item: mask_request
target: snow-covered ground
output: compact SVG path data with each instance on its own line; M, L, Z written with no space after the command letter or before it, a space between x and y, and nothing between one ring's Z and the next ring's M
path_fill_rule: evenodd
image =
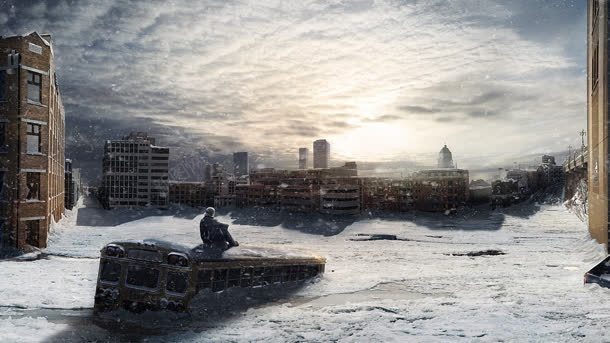
M283 298L234 311L220 320L208 321L195 315L171 329L156 333L127 334L127 330L99 328L90 319L97 273L99 249L106 243L114 240L152 238L169 240L194 246L199 243L198 224L201 216L189 209L165 211L104 211L89 204L72 212L53 229L46 258L27 262L12 260L0 261L0 342L141 340L149 342L294 341L434 342L443 341L610 341L610 291L594 285L583 285L583 273L604 257L603 249L589 239L584 223L560 206L525 204L500 212L480 213L464 218L417 214L381 219L362 219L335 231L333 236L308 233L307 223L264 226L249 225L242 217L230 230L242 245L258 245L313 252L327 257L327 273L320 279ZM401 241L353 241L358 233L396 234ZM491 249L500 250L504 255L471 257L455 255ZM239 216L228 214L218 218L227 224Z

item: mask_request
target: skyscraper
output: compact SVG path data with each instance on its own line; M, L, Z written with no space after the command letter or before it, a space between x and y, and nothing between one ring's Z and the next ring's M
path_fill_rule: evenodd
M308 150L307 148L300 148L299 151L299 169L307 169Z
M204 168L204 181L207 182L211 181L212 179L212 164L208 163L207 163Z
M65 116L56 74L51 36L34 32L24 36L0 37L0 245L23 248L28 245L40 248L46 247L48 231L52 220L59 220L64 212L65 140Z
M609 94L608 54L608 34L609 30L608 7L608 1L588 0L588 26L587 35L588 67L587 90L588 118L587 123L589 155L588 170L588 197L589 207L588 211L589 229L591 236L601 243L608 245L608 235L609 227L608 223L609 197L608 161L610 140L607 139L609 122L608 114Z
M234 170L234 174L237 178L238 177L250 174L249 173L249 163L248 152L235 152L233 155Z
M313 157L314 163L313 168L329 168L330 152L330 144L324 139L320 139L313 142Z

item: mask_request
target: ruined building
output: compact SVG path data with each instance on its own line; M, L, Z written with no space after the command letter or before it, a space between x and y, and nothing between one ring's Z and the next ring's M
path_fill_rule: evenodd
M155 139L142 132L134 132L129 135L117 140L107 140L104 147L103 170L103 183L100 189L102 203L107 209L150 206L161 208L167 208L169 204L169 148L155 145Z
M64 210L64 173L65 117L55 70L53 46L50 35L33 33L21 36L0 37L0 245L14 247L22 249L28 246L43 248L47 246L47 235L52 220L60 220Z

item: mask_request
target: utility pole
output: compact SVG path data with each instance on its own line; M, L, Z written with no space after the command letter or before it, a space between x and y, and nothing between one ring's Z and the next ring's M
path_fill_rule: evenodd
M586 134L585 130L584 129L579 133L581 137L581 148L584 152L585 145L584 138Z

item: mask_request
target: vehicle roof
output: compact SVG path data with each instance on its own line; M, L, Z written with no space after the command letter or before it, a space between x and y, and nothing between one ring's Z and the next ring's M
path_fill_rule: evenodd
M279 261L292 261L315 260L319 263L325 263L325 258L311 253L295 250L285 250L274 247L252 246L242 246L234 247L221 253L199 245L194 247L189 247L185 245L167 241L154 239L146 239L144 240L135 240L119 241L108 243L122 246L129 249L138 247L142 248L157 249L164 250L166 253L173 252L183 253L191 258L196 262L250 261L254 260Z

